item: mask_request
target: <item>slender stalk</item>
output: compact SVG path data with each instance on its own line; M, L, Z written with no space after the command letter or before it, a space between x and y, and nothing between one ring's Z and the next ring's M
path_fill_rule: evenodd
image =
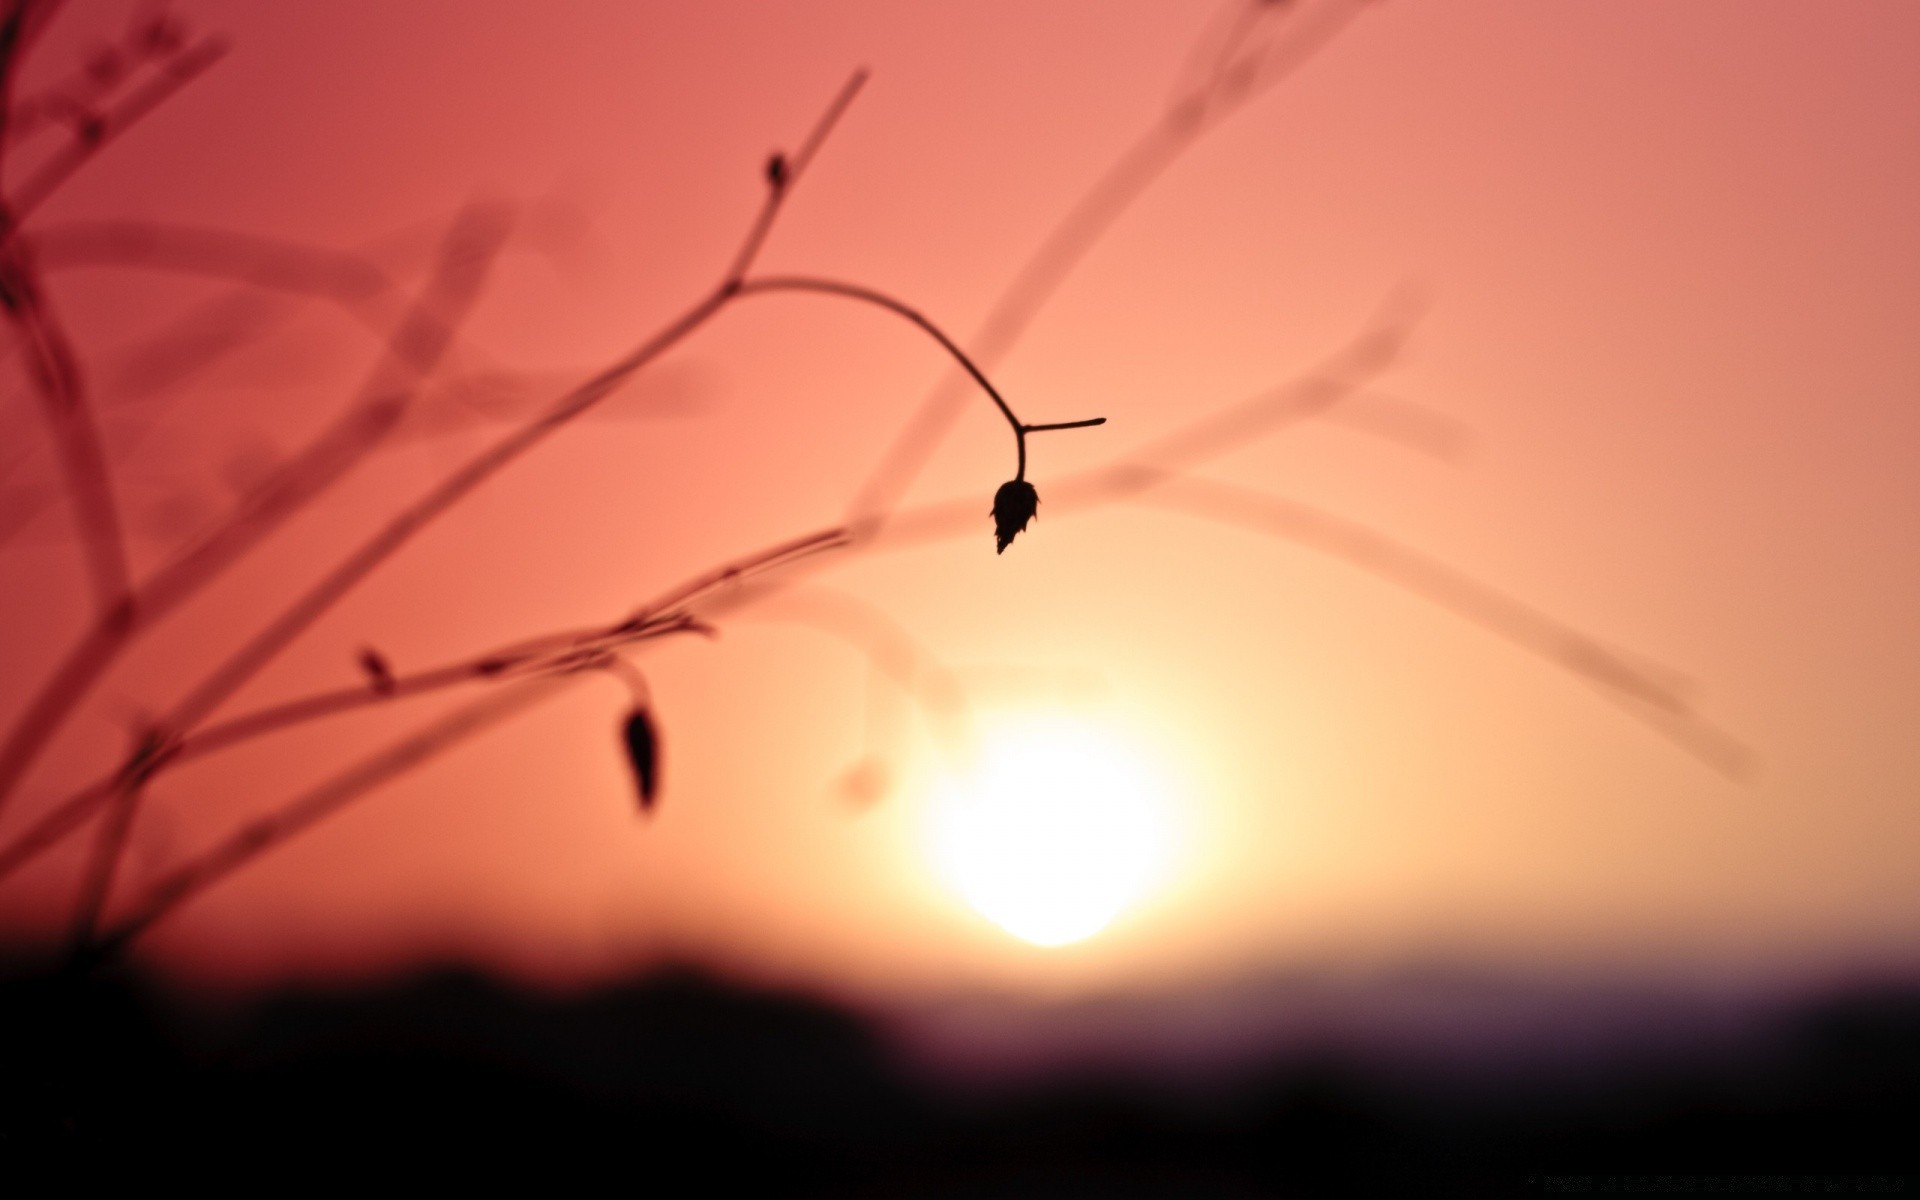
M1135 139L1072 205L1026 261L968 345L972 359L987 371L996 368L1041 310L1087 254L1130 207L1183 154L1230 115L1316 57L1372 0L1346 0L1308 14L1289 40L1230 58L1248 32L1244 26L1230 34L1214 69L1188 96L1170 105L1159 121ZM844 517L848 526L875 535L939 446L961 410L965 380L952 375L930 392L856 493Z
M918 311L886 294L864 286L823 278L799 276L767 276L742 281L736 289L737 294L744 295L778 292L806 292L841 296L879 307L903 317L935 339L993 402L1015 435L1018 458L1017 479L1024 479L1026 463L1026 436L1029 432L1097 426L1106 422L1104 417L1043 425L1028 425L1022 422L982 370L962 348L934 323Z
M854 72L842 87L790 161L783 160L778 178L770 179L767 198L723 277L727 283L736 283L745 278L769 235L787 192L804 172L868 79L868 72L863 68Z

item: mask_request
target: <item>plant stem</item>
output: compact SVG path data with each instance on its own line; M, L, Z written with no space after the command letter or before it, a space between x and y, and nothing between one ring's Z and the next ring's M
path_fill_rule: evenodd
M864 286L835 280L804 276L768 276L740 281L735 291L740 295L779 292L807 292L840 296L876 306L899 315L935 339L991 399L1015 435L1018 459L1017 479L1023 479L1026 466L1026 434L1038 430L1090 427L1104 423L1104 417L1045 425L1031 426L1021 422L1008 403L966 352L938 326L918 311L886 294Z

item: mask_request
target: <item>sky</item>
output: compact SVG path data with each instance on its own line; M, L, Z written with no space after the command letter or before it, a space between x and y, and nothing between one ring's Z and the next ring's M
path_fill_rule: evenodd
M1920 941L1920 313L1920 11L1887 2L1337 4L1253 11L1182 3L341 3L181 3L177 17L230 52L80 170L24 224L88 380L138 580L190 544L353 399L455 220L512 222L450 350L393 436L235 569L145 633L33 766L0 823L7 840L124 755L129 737L403 504L712 291L765 199L767 155L793 152L856 68L871 74L785 201L754 271L857 283L909 304L965 346L1062 218L1233 46L1256 48L1339 27L1281 80L1219 106L1091 244L990 377L1025 422L1107 421L1028 439L1039 520L997 555L987 508L1014 468L1013 438L986 396L971 392L902 503L939 506L928 537L882 538L701 612L714 632L649 641L632 655L660 732L662 794L642 818L619 742L633 683L596 671L223 878L133 945L141 963L223 987L366 978L452 959L562 989L674 960L866 997L1204 987L1263 972L1457 961L1543 974L1807 975L1912 968ZM430 526L243 687L218 716L363 681L355 658L371 646L402 675L553 631L611 624L680 580L842 519L950 364L935 340L874 305L790 292L743 297ZM1046 949L1009 936L950 887L925 842L945 774L994 729L1075 728L1154 780L1176 825L1159 882L1088 940ZM139 817L109 917L249 821L483 688L325 720L161 773ZM17 713L90 619L87 575L29 379L8 352L0 712ZM108 261L99 221L224 230L361 255L398 289L359 307ZM1073 480L1243 401L1333 369L1390 332L1406 342L1361 388L1312 418L1230 438L1158 492L1095 497ZM1680 727L1509 636L1533 616L1497 618L1440 571L1607 645L1689 706ZM0 883L0 936L22 947L60 936L83 868L81 837ZM145 9L74 3L34 46L15 96L55 92ZM7 189L68 136L50 128L8 150ZM850 803L847 774L864 763L893 785L877 804Z

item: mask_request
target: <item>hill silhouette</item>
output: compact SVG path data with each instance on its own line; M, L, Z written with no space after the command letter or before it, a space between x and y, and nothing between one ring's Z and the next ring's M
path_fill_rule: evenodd
M1914 1187L1912 1133L1920 1116L1920 991L1891 988L1824 996L1736 1053L1692 1058L1663 1053L1661 1038L1609 1052L1617 1061L1605 1077L1540 1069L1465 1088L1458 1067L1410 1067L1385 1075L1350 1051L1297 1049L1241 1065L1221 1088L1157 1087L1150 1075L1087 1068L998 1084L951 1086L910 1065L861 1017L804 995L750 989L683 968L568 997L549 997L465 971L439 971L359 991L287 991L235 1007L190 1000L136 976L82 982L15 975L4 988L0 1155L15 1168L51 1171L72 1183L235 1179L271 1187L313 1180L487 1179L522 1173L554 1181L603 1170L622 1187L682 1194L1211 1197L1399 1193L1509 1195L1618 1190L1861 1192Z

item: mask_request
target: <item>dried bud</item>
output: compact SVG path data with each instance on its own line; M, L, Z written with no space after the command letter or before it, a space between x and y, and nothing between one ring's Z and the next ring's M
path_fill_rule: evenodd
M634 710L627 718L624 728L624 741L629 763L634 774L641 813L649 813L654 806L658 783L658 739L648 710L643 707Z
M1035 517L1039 500L1033 485L1023 480L1014 480L1001 485L995 494L992 510L996 529L997 553L1003 552L1018 533L1025 530L1030 520Z
M767 161L765 171L767 181L773 189L778 190L784 187L788 179L788 166L784 156L777 152L771 155Z
M367 676L372 690L382 696L390 696L395 693L397 682L388 664L382 655L375 648L362 648L359 659L359 664Z

